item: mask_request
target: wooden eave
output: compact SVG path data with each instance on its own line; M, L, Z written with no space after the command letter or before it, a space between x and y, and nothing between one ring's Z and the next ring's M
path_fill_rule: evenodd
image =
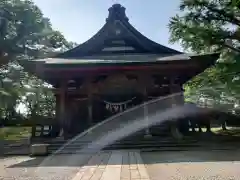
M120 61L116 60L117 63L103 61L99 62L94 62L89 58L90 63L85 62L76 60L74 61L78 63L61 63L63 61L59 59L58 63L49 64L44 61L25 61L27 69L42 79L46 80L49 83L51 83L51 79L59 80L63 78L69 78L83 76L87 76L90 74L97 76L106 73L113 73L118 71L122 72L126 72L139 73L139 72L146 73L160 73L173 74L179 75L186 76L185 81L189 80L194 76L202 72L207 68L214 65L219 56L219 53L213 53L215 54L199 55L195 55L189 56L189 59L184 59L178 60L170 59L175 56L164 57L162 60L156 61L150 60L132 61ZM65 58L64 62L69 62Z
M66 75L73 76L81 74L81 72L95 73L96 74L103 72L128 71L149 71L147 72L156 71L170 73L173 71L178 74L186 74L191 72L188 79L200 73L215 63L219 57L219 53L200 55L188 55L164 46L152 41L143 35L130 24L125 14L125 8L118 4L114 4L109 10L109 15L104 25L94 36L84 43L68 51L57 55L52 58L48 58L40 60L30 61L21 61L21 65L28 71L47 81L54 76L54 78L59 80ZM110 46L114 47L119 45L111 43L114 41L121 41L125 42L124 47L132 46L134 50L126 50L110 51L105 48ZM120 29L120 34L116 33ZM181 73L177 71L181 68Z
M206 68L214 64L218 58L220 54L218 53L212 53L214 54L194 55L186 55L182 58L181 59L182 55L178 56L169 56L157 58L151 58L137 61L137 60L123 59L122 60L120 55L118 59L70 59L52 58L34 61L21 61L21 64L28 69L34 71L35 73L35 70L41 71L46 69L50 69L54 70L55 68L59 69L63 69L70 70L76 68L92 68L117 66L122 67L130 66L134 67L139 66L149 66L154 65L152 66L161 65L159 66L167 65L171 65L175 64L178 65L183 64L181 65L194 64L196 65L200 68Z

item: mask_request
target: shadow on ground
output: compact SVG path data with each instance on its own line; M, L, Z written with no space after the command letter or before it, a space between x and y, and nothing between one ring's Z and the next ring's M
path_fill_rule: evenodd
M141 152L142 157L145 164L150 164L171 163L195 162L207 162L230 161L240 161L240 151L236 151L230 150L224 151L217 150L213 151L188 151L166 152ZM32 158L26 161L16 164L10 166L7 168L17 168L40 167L61 167L65 166L70 167L91 166L98 165L94 161L89 163L89 159L94 156L99 156L99 153L93 153L95 154L88 153L83 154L65 155L58 155L50 157L45 158L41 157ZM101 152L110 157L111 152ZM115 165L123 163L116 161Z
M7 167L9 168L19 168L38 167L75 167L84 166L88 161L94 154L88 153L84 154L70 155L58 155L46 157L39 157L29 158L28 160L15 164Z

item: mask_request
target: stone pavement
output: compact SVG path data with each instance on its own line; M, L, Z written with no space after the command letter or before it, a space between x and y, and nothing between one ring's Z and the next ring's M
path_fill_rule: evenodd
M0 180L82 180L151 180L199 180L240 180L240 151L191 151L163 152L146 152L132 151L122 151L104 151L96 153L85 153L69 155L60 155L50 156L46 158L41 157L35 158L31 158L26 156L18 157L11 157L0 159Z
M142 160L139 152L123 151L114 151L111 153L101 153L92 157L85 166L81 167L79 171L76 175L72 180L127 180L150 180L147 172Z

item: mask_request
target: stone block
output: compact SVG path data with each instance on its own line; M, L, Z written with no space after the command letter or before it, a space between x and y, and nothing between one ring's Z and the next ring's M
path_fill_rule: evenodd
M33 144L30 146L30 150L31 156L43 156L48 154L48 148L49 144Z

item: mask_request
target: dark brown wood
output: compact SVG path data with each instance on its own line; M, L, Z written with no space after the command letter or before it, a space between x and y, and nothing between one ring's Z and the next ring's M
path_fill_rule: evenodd
M171 103L172 107L175 107L177 105L176 98L175 90L174 81L174 77L171 77L170 80L170 92L172 96L171 97Z
M170 80L172 76L166 76L168 80L163 84L161 84L165 82L160 81L160 84L155 84L154 79L150 73L148 74L144 74L139 72L137 73L132 73L131 75L136 78L126 78L131 74L118 73L114 73L108 74L106 78L100 81L91 81L91 90L92 94L100 94L108 91L115 87L128 88L137 90L135 91L141 93L142 93L142 89L141 91L142 85L140 84L144 84L144 88L145 87L150 91L161 91L162 88L161 85L166 85L170 87ZM70 88L69 86L67 90L66 89L66 94L74 96L74 95L83 96L87 96L89 93L89 88L87 84L88 83L83 83L81 87ZM172 84L173 89L174 87L179 88L183 82L177 83L174 78L174 84ZM54 93L59 95L61 93L61 89L60 88L56 88L52 90L54 91ZM145 80L142 82L140 82L140 76L146 76ZM88 81L89 77L85 77L85 82ZM161 79L165 76L160 76ZM93 80L96 77L92 77Z
M149 81L150 77L149 74L144 74L146 75L140 74L138 74L139 81L139 85L143 98L143 103L147 102L148 100L148 94L147 90L148 86L147 85L149 84L150 80ZM148 106L146 106L148 105L144 106L144 111L143 113L145 120L147 126L145 130L145 136L148 137L146 136L151 136L150 130L148 126Z
M56 107L55 105L55 118L57 122L56 123L54 129L56 129L58 132L59 133L55 136L59 136L60 134L60 129L59 129L61 126L61 119L60 104L60 97L61 99L60 94L56 94L55 92Z
M66 110L66 106L65 105L66 101L65 97L66 99L66 90L67 86L66 82L67 83L66 79L63 79L60 85L60 95L59 93L60 97L59 104L60 114L61 130L63 134L62 134L63 136L66 135L65 129L64 128L66 119L65 119L66 117L66 113L65 115Z
M174 77L171 77L170 82L170 89L171 95L174 95L170 97L171 105L173 108L178 105L177 99L178 95L177 95L175 90L176 86L174 86ZM182 137L182 135L179 130L177 121L171 121L170 127L172 136L177 139L181 139Z
M188 69L190 70L176 71L170 70L166 72L167 71L162 70L156 71L152 70L138 71L127 71L117 72L119 71L113 72L103 73L103 72L98 74L96 73L87 73L83 75L81 75L81 78L84 79L88 78L90 76L94 77L109 76L113 76L113 75L118 73L123 74L127 74L125 75L131 74L135 75L139 74L143 74L158 75L162 77L165 76L169 77L175 74L179 74L177 75L182 78L179 79L179 83L182 84L183 84L189 80L198 73L193 69ZM65 73L61 73L61 75L57 73L58 74L54 74L54 73L55 72L51 73L51 79L48 79L49 82L54 85L58 85L62 78L74 79L80 76L80 74L83 74L84 73L77 72L69 72L69 74L67 76ZM81 88L81 91L83 91L83 88Z
M79 75L80 76L82 76L81 72L85 74L85 73L94 74L114 72L120 71L120 72L124 71L128 72L127 71L131 72L134 71L153 71L157 72L159 70L163 70L164 73L166 73L170 71L182 71L188 69L188 70L195 69L195 70L199 68L199 66L197 63L191 62L193 63L171 64L164 64L154 65L150 65L142 66L144 65L132 66L120 66L100 67L87 67L83 68L79 67L69 67L69 68L62 66L64 67L54 68L45 68L45 72L46 74L51 73L67 73L64 75L68 76L67 75L71 76L71 74L81 73ZM70 71L70 75L69 73Z
M88 100L87 98L88 102L88 122L90 126L92 125L93 117L93 113L92 109L93 111L92 97L93 93L92 92L94 87L92 85L92 77L90 77L85 80L87 80L86 85L88 92Z

